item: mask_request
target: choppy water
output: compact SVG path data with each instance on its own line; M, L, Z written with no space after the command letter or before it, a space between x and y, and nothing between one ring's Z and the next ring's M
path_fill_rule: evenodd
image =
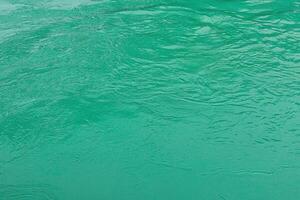
M135 200L197 199L210 200L296 200L300 198L300 2L295 0L109 0L0 0L0 200L80 200L84 199Z

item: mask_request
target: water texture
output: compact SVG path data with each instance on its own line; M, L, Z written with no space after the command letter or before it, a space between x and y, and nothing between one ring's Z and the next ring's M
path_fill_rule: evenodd
M300 2L296 0L74 0L0 0L0 200L196 200L300 200Z

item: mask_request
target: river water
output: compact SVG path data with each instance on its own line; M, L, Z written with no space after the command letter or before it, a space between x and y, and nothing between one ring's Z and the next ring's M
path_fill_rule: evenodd
M300 1L294 0L80 0L0 0L0 200L162 200L200 200L296 200L300 198Z

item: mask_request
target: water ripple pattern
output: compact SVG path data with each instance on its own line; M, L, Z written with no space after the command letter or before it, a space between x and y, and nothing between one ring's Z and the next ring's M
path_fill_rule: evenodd
M0 200L51 200L92 199L129 200L202 199L221 200L300 199L300 2L296 0L188 0L40 0L0 0Z

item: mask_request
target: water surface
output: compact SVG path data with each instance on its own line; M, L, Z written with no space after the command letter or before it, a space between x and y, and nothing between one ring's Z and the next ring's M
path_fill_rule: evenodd
M0 200L80 200L84 199L135 200L197 199L210 200L296 200L300 198L300 2L296 0L188 0L4 0L0 0Z

